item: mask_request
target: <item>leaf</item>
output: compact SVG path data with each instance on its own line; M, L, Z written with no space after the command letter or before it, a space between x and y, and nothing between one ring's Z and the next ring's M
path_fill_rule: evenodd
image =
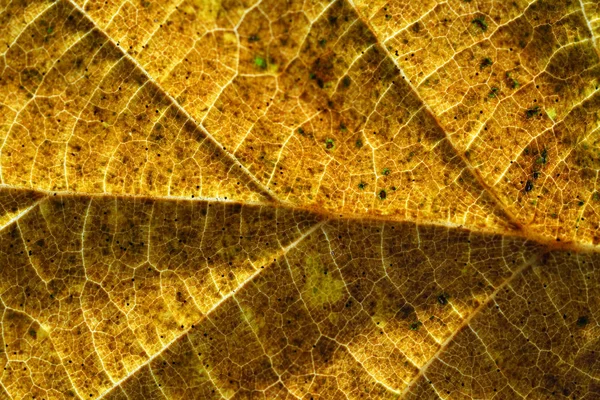
M192 2L36 0L8 2L1 11L0 126L0 265L1 353L0 398L201 398L378 398L434 399L595 398L600 396L599 262L600 223L598 186L600 125L600 10L595 1L351 1L232 2L228 0Z

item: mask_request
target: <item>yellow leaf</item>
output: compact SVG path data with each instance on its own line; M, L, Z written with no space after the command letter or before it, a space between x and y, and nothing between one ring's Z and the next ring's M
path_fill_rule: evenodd
M0 398L171 399L253 398L352 399L528 399L600 397L600 308L600 207L598 191L600 164L600 10L595 0L475 1L334 0L237 2L219 1L32 0L7 2L0 11L0 253Z

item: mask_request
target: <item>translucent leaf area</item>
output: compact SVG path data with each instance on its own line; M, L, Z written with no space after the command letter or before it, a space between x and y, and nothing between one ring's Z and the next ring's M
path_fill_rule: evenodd
M0 368L0 399L285 399L320 400L383 399L600 399L600 2L596 0L177 0L0 0Z

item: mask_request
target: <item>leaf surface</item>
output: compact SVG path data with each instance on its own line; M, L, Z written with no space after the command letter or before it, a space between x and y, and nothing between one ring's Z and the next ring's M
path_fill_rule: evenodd
M600 8L596 1L349 1L152 1L8 1L0 12L3 30L0 34L0 220L1 398L209 399L214 398L391 399L600 398L599 215Z

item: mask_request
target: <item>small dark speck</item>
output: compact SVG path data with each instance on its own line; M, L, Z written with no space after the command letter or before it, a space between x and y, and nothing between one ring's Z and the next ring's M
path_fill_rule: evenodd
M577 320L576 322L577 326L582 327L588 325L589 321L588 317L586 316L580 316Z

